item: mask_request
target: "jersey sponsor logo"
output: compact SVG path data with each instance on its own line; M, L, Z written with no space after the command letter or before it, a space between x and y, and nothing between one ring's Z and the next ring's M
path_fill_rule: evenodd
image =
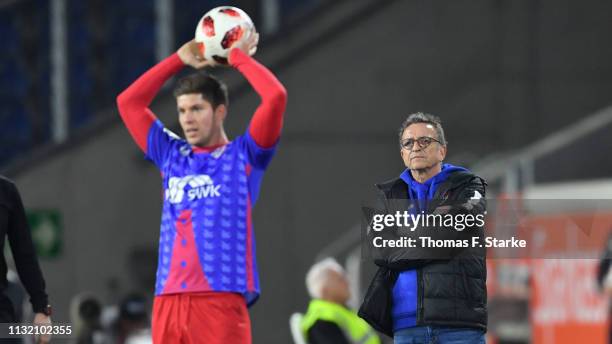
M186 196L189 201L206 198L212 198L221 196L219 190L222 185L215 185L212 179L207 175L203 174L201 175L189 175L181 177L171 177L168 182L168 187L165 191L165 199L171 203L175 204L183 202Z
M185 157L189 156L191 154L192 150L192 148L188 145L184 145L179 148L179 150L180 154Z

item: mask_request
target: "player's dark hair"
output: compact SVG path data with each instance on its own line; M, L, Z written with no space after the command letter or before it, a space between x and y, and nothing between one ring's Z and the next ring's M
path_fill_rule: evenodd
M212 105L213 109L215 109L220 105L228 106L228 93L227 86L212 75L200 72L196 72L181 78L177 83L174 89L173 94L175 98L181 95L197 93L202 95L202 97Z
M436 138L441 142L442 146L447 144L444 133L440 118L428 113L418 112L409 115L404 121L401 126L399 130L399 135L400 145L402 140L402 136L406 128L411 125L417 123L422 123L431 124L435 129L438 137Z

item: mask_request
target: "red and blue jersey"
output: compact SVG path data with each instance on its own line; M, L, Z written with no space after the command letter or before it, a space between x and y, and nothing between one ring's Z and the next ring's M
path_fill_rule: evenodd
M162 171L164 198L162 214L156 289L156 295L187 292L216 291L238 292L246 296L247 303L253 302L259 294L259 286L255 255L255 241L251 216L251 210L256 201L264 171L274 154L275 147L260 148L247 131L230 142L209 152L194 150L189 143L170 132L157 119L149 129L147 157Z
M158 264L155 295L183 293L220 292L233 292L242 294L250 306L259 296L259 283L255 253L255 241L251 213L258 196L263 174L274 154L281 130L286 102L286 91L272 73L256 61L238 49L233 49L230 54L231 64L246 77L262 100L252 118L247 131L230 142L218 147L195 147L166 129L148 107L164 82L184 66L177 54L172 55L145 73L117 98L120 114L133 138L146 155L158 168L162 175L163 195Z

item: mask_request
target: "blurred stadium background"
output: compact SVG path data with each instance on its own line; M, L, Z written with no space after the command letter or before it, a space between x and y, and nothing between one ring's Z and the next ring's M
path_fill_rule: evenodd
M359 208L374 197L373 184L400 174L401 168L395 132L407 114L422 110L441 116L449 142L449 162L467 166L490 181L488 198L612 199L612 44L612 2L600 0L435 0L267 0L249 1L111 0L0 0L0 169L17 182L27 206L57 322L70 322L70 300L88 291L104 305L118 304L129 292L137 291L151 298L156 265L161 193L158 171L144 160L120 121L114 102L115 96L152 65L191 38L198 18L210 8L224 4L239 6L252 16L263 38L257 58L272 69L289 90L289 101L281 147L265 178L255 216L262 297L251 310L255 343L290 343L288 319L293 312L304 311L308 300L303 276L316 258L332 255L347 263L357 303L373 267L359 256ZM489 260L490 343L606 343L608 301L597 289L595 279L597 259L551 260ZM214 71L229 83L231 104L227 127L231 136L243 131L259 99L238 74L231 70ZM577 200L573 208L547 214L540 226L552 236L569 213L604 214L603 233L612 231L611 209L587 209ZM173 98L167 88L152 107L167 125L178 129ZM525 217L541 217L537 209L520 206ZM604 251L604 237L591 253ZM543 300L543 293L556 296Z

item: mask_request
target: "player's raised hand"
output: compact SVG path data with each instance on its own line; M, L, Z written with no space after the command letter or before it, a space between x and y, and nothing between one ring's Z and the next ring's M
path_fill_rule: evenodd
M213 66L216 64L215 61L210 60L206 60L201 54L199 49L198 44L195 40L191 40L183 45L178 49L177 54L184 64L188 65L194 68L199 69L203 68L207 66Z
M231 50L235 49L239 49L250 56L254 55L257 50L257 46L259 41L259 35L256 31L252 30L247 32L248 36L244 39L238 41L232 45Z

